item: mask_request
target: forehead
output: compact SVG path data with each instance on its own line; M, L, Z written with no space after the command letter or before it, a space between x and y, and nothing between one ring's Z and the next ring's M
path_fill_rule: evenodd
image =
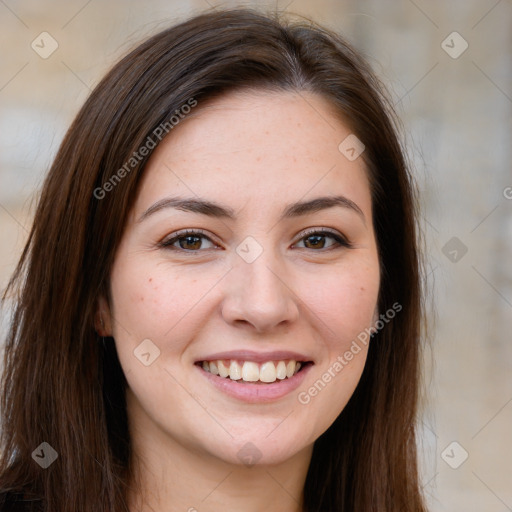
M316 94L305 92L244 91L228 94L199 105L175 127L155 150L146 167L137 202L139 210L150 201L159 199L164 193L205 196L229 204L237 211L249 201L264 203L294 201L300 198L338 192L362 203L361 208L369 207L370 196L365 164L361 157L351 161L341 152L338 145L351 134L351 130L334 111L331 103Z

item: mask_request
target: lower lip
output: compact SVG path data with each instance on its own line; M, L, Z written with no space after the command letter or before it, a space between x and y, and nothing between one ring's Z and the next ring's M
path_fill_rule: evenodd
M216 388L230 396L246 402L255 403L259 403L276 401L292 392L300 386L313 364L308 364L292 377L281 380L277 380L273 383L253 383L241 381L234 381L228 377L226 378L211 374L197 365L196 366L203 376L207 378Z

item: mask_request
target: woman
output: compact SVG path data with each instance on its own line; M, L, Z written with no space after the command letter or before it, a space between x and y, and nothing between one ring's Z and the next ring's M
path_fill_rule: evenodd
M6 347L3 380L1 486L5 510L92 511L270 510L289 511L425 511L417 474L415 427L419 381L421 299L413 187L396 134L393 114L366 63L338 36L318 27L287 23L247 10L225 10L200 15L153 36L120 61L94 90L67 133L46 180L27 245L6 294L16 302Z

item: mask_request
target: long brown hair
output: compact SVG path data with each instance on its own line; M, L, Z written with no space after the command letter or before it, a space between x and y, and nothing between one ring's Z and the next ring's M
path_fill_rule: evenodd
M109 275L125 223L151 150L143 157L138 151L150 137L158 143L155 131L192 98L197 104L229 91L245 88L313 92L327 99L334 110L365 145L364 157L370 180L374 221L381 266L381 282L378 303L381 313L400 303L402 311L373 336L362 377L351 399L334 423L315 443L304 491L304 512L345 511L425 511L418 479L415 429L419 383L421 295L414 188L399 141L396 119L381 85L362 58L339 36L312 23L288 21L246 9L209 11L154 35L118 62L93 91L66 134L44 184L27 244L3 298L14 301L14 308L5 350L1 400L2 412L0 486L5 496L23 496L26 510L47 510L52 512L126 510L126 490L132 482L130 442L124 398L126 383L112 340L102 340L93 328L98 294L109 296ZM55 463L42 470L31 454L45 441L59 454ZM109 188L107 184L123 166L126 172ZM129 168L126 164L135 152L139 155Z

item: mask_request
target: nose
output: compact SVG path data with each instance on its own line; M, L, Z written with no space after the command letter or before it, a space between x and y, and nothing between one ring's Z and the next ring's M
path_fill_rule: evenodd
M249 263L239 258L227 276L227 283L225 296L222 305L222 316L226 322L236 326L244 325L259 333L269 332L281 326L288 326L299 317L298 299L293 290L293 285L288 274L284 270L284 266L280 264L279 259L271 254L272 251L266 250L254 261Z

